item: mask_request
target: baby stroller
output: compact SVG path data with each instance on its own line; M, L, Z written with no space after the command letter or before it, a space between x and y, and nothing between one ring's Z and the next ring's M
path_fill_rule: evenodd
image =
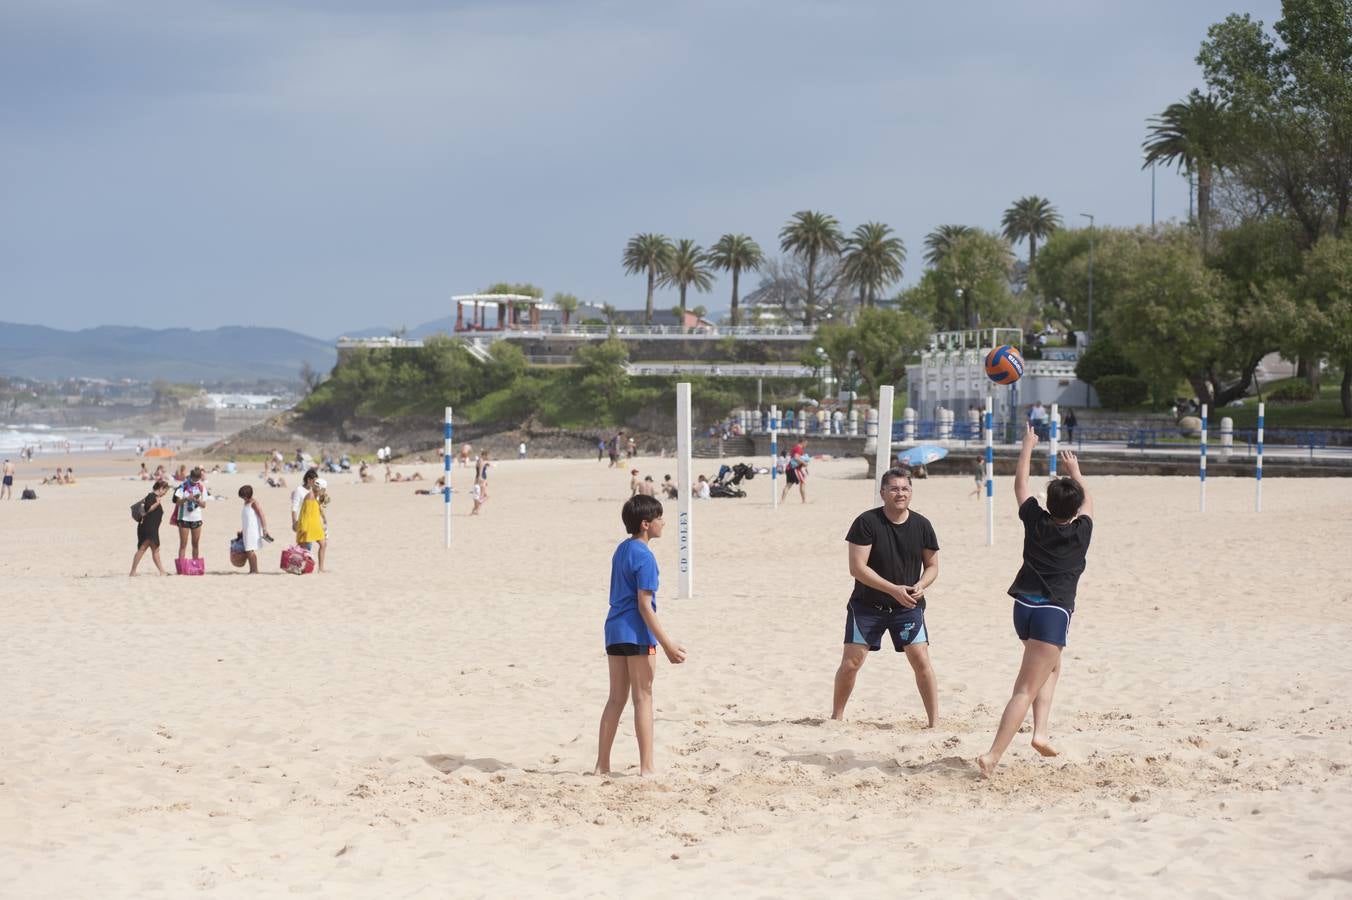
M739 463L733 466L723 464L710 486L710 498L740 498L746 496L746 492L737 486L745 479L749 480L755 477L755 470L750 466L744 463Z

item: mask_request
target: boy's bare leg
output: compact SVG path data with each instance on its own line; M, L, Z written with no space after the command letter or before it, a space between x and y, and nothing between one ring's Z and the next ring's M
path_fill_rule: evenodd
M634 720L640 758L640 775L646 777L655 775L654 754L653 696L652 691L656 665L656 655L624 657L628 665L629 680L634 709Z
M1058 752L1050 741L1050 712L1060 670L1060 659L1058 655L1057 664L1047 677L1033 701L1033 725L1032 747L1045 758L1057 756Z
M854 688L858 671L867 659L869 648L862 644L845 644L840 665L835 675L832 719L841 720L846 706Z
M930 662L927 643L914 643L905 647L905 654L914 671L916 682L927 716L929 729L935 727L938 711L937 679Z
M629 678L626 657L608 656L609 684L609 693L600 722L598 740L598 752L594 775L605 775L610 773L610 754L623 710L628 700L630 691Z
M1024 654L1012 695L1002 715L995 738L989 751L976 759L983 777L990 777L1027 714L1034 699L1051 673L1059 664L1062 647L1036 640L1026 640L1024 644Z

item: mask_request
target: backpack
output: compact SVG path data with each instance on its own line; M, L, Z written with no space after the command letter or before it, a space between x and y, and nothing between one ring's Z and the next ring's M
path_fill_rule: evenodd
M24 488L21 493L21 500L37 500L37 494L35 490L31 488Z
M138 523L142 522L146 516L145 503L141 500L131 505L130 512L132 519Z

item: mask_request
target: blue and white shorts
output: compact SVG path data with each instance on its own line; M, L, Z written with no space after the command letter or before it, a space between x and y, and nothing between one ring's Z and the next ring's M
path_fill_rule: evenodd
M1044 597L1023 596L1014 598L1013 615L1014 628L1020 640L1036 640L1062 647L1066 647L1071 616L1071 612L1061 607L1053 605Z
M918 607L909 609L900 607L850 602L847 606L847 615L844 644L866 644L870 651L881 650L883 634L890 634L895 651L902 652L910 644L928 644L929 638L924 619L924 610Z

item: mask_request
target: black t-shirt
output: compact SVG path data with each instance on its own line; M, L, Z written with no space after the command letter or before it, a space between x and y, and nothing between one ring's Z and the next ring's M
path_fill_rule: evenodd
M163 505L157 505L151 510L152 504L161 499L152 491L143 500L144 507L147 511L140 524L147 531L157 530L160 526L163 515Z
M870 568L887 581L900 585L914 585L919 581L923 572L922 550L938 551L939 547L934 529L928 519L911 509L902 524L893 524L887 518L881 506L860 514L854 521L846 536L847 543L871 547L867 563ZM895 608L899 606L894 597L856 581L849 601ZM925 608L925 600L922 596L916 608Z
M1035 497L1030 497L1019 507L1019 515L1024 525L1023 563L1009 591L1010 596L1045 597L1053 605L1073 612L1078 579L1086 567L1086 554L1092 535L1093 521L1082 515L1063 525L1057 525Z

